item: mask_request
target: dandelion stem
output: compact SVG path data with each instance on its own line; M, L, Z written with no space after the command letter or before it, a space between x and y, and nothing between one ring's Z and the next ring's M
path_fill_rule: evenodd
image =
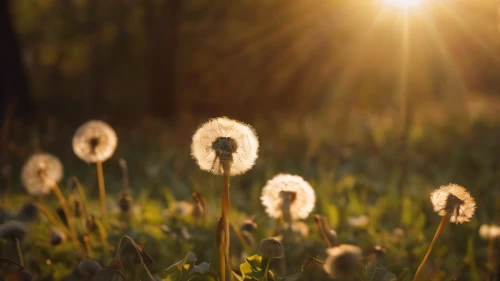
M434 245L442 230L445 224L449 217L448 215L444 215L440 223L427 252L422 261L415 274L413 281L417 281L421 270L429 257Z
M98 178L99 192L101 204L101 218L104 225L104 226L108 227L106 199L105 187L104 180L102 162L97 160L96 165Z
M221 240L221 244L220 246L223 251L221 249L221 254L224 254L225 266L224 272L221 272L221 276L225 276L221 279L222 281L231 280L230 269L229 263L230 259L229 249L230 245L230 225L229 212L230 208L229 183L229 172L230 166L225 164L224 171L224 186L222 198L222 218L224 230L224 236ZM221 271L223 269L221 263ZM221 260L222 263L222 257Z
M14 244L15 244L19 259L19 263L24 267L24 261L22 252L20 242L18 238L14 238L13 241L14 239Z
M488 240L487 255L487 266L489 270L488 278L487 279L488 281L492 280L496 280L494 277L495 273L496 273L494 268L495 266L494 260L493 245L494 239L491 237L490 236Z

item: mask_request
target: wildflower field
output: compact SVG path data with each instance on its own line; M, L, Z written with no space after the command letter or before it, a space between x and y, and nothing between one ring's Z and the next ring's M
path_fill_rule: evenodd
M0 237L0 271L5 280L374 280L496 280L499 266L497 238L498 200L500 137L497 118L484 110L476 116L463 114L425 115L413 123L406 138L402 138L389 118L374 114L341 126L328 112L301 116L271 115L242 123L228 118L182 118L172 122L149 118L131 120L115 117L106 117L99 121L47 118L30 125L13 119L7 142L9 165L2 167L2 189ZM421 263L438 228L440 232L425 263ZM494 108L493 102L488 102L488 110Z

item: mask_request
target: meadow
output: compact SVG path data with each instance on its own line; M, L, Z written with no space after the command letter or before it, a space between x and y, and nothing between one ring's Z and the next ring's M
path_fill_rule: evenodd
M464 186L475 200L477 208L469 222L461 224L446 223L420 275L420 280L496 280L499 267L498 246L493 237L485 239L479 233L480 226L498 223L500 171L500 132L496 99L485 100L466 110L443 110L438 105L415 108L411 124L401 128L394 112L369 113L354 110L346 120L329 111L300 116L269 114L253 120L241 120L253 127L259 141L256 163L246 173L230 177L230 266L234 272L232 280L360 280L373 281L412 280L442 219L433 209L429 194L441 186L453 183ZM99 179L95 164L82 161L74 152L72 141L78 126L91 119L44 117L31 124L12 120L3 155L7 162L2 168L2 190L0 220L0 275L9 280L220 280L220 252L218 247L226 237L219 224L224 178L201 170L191 155L192 136L208 118L179 116L174 122L145 117L138 119L110 115L98 118L113 126L118 138L116 151L103 163L107 216L102 216ZM270 218L261 200L262 191L268 180L281 173L298 175L308 182L316 194L312 210L300 219ZM69 219L55 192L37 196L28 193L19 176L30 155L41 152L49 153L60 159L64 172L58 185L68 205ZM338 244L356 245L361 250L358 263L345 258L339 268L353 268L354 275L333 278L324 264L330 255L326 248L338 248ZM270 241L271 245L280 258L267 257L261 247ZM24 265L22 272L14 236L23 234L19 246ZM5 228L13 220L20 222L15 231ZM267 260L271 274L265 274Z

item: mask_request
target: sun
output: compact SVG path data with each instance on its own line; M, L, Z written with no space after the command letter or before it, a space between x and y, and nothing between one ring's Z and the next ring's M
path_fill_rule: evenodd
M423 0L385 0L384 2L389 5L391 5L399 8L406 9L411 8L417 6L423 2Z

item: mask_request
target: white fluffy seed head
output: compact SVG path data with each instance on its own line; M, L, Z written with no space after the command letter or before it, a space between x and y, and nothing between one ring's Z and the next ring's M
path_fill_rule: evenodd
M239 175L245 173L254 165L257 158L259 143L255 132L251 126L225 117L211 119L197 130L192 139L191 153L201 169L212 173L216 175L222 175L224 172L224 165L229 166L229 175Z
M266 210L266 213L272 218L278 219L284 215L282 211L283 198L283 194L293 194L293 198L290 204L290 215L292 220L303 219L307 218L310 213L314 208L316 199L315 192L308 182L301 177L296 175L284 174L279 174L269 180L263 189L260 198Z
M118 138L113 128L105 122L97 120L92 120L85 123L78 128L73 138L73 151L79 158L88 163L103 162L110 158L116 150Z
M58 158L50 154L44 153L39 153L31 156L24 165L21 172L21 180L28 193L32 195L44 195L49 193L55 184L61 180L63 176L63 168L62 164Z
M465 188L456 184L449 184L440 187L431 193L430 198L435 212L437 212L440 216L449 215L451 223L460 224L470 221L475 212L476 206L475 200Z

